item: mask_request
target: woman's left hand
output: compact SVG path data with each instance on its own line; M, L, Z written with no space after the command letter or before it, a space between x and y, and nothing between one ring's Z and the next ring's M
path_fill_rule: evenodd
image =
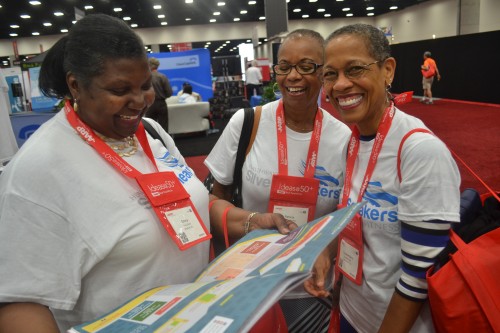
M304 282L304 288L307 292L313 296L318 297L329 297L330 293L328 290L327 282L329 274L331 270L332 264L332 250L331 246L336 246L332 245L322 252L314 264L312 272L312 276Z

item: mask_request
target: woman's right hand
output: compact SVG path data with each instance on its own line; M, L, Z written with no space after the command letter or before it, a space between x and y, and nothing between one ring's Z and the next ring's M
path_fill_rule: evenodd
M285 219L283 215L274 213L257 213L250 218L248 230L249 232L253 230L260 229L276 229L282 234L288 234L292 230L298 228L297 224L290 220Z

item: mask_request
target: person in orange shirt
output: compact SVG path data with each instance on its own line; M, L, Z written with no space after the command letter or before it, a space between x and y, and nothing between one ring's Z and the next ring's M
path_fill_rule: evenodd
M431 88L434 80L434 76L436 76L438 81L442 78L441 77L437 66L435 60L431 58L431 51L425 51L423 57L425 62L421 66L421 70L423 77L422 81L423 87L424 96L420 101L426 104L433 104L433 100Z

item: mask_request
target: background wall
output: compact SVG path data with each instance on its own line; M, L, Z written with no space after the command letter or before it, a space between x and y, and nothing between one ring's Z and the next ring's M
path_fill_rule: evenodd
M398 92L413 90L417 96L422 94L419 66L422 62L422 53L427 50L432 51L444 78L433 89L435 96L449 98L495 103L500 103L500 98L493 87L498 86L497 79L500 75L500 68L497 64L500 54L498 45L500 29L500 21L498 17L500 6L500 0L432 0L409 8L374 17L313 20L291 20L288 25L289 31L299 28L309 28L317 31L326 37L334 30L344 25L355 23L366 23L381 27L391 28L392 33L391 42L394 55L398 63L393 91ZM250 23L217 24L147 29L135 29L147 45L227 39L251 39L254 33L260 38L266 37L265 21ZM48 49L62 36L60 35L26 38L18 38L17 45L20 54L35 54ZM265 43L255 48L255 57L273 59L273 44L282 41L279 35ZM0 56L13 55L12 40L0 40Z

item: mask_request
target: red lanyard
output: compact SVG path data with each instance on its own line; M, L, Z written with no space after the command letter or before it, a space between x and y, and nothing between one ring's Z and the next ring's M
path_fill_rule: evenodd
M128 177L135 178L142 174L123 159L105 143L101 138L97 136L91 128L81 120L73 109L69 101L66 101L65 109L64 109L67 119L70 124L77 132L83 140L91 146L118 171ZM148 143L144 127L140 122L136 135L141 146L157 171L158 171L151 149Z
M279 173L281 175L288 175L288 165L287 146L286 127L283 104L282 100L280 99L276 114L277 142L278 153ZM318 152L322 125L323 115L318 106L315 118L313 131L310 142L308 152L305 171L304 172L304 177L309 178L313 178L317 161Z
M384 113L380 124L379 125L372 150L365 174L358 195L358 202L360 202L367 187L373 173L384 141L390 129L395 112L394 106L391 102L391 105L387 107ZM349 143L348 150L344 188L342 200L342 205L346 207L352 186L352 176L354 169L355 162L357 158L359 147L359 141L360 134L358 128L354 127Z

